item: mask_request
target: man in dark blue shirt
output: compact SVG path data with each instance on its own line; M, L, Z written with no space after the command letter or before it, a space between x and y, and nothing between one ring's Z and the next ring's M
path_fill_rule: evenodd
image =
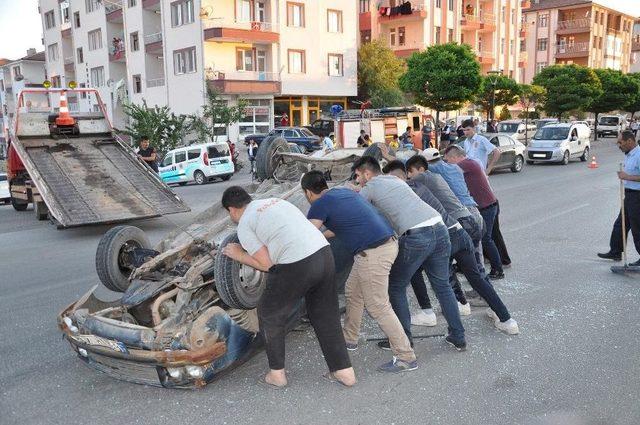
M398 253L398 244L392 228L386 219L376 210L374 206L357 193L349 189L337 187L329 189L323 174L318 171L312 171L305 174L300 183L307 199L311 205L307 217L317 228L326 227L324 234L326 238L337 237L354 253L354 263L345 286L345 294L347 303L344 327L343 329L348 350L356 350L363 314L365 308L387 336L394 355L394 359L380 366L379 370L387 372L403 372L417 369L417 361L409 340L398 318L392 308L388 295L389 273Z

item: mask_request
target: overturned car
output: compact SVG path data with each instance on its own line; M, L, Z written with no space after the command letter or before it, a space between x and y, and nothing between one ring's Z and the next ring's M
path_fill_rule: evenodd
M262 347L255 308L262 292L266 278L264 273L237 263L221 253L227 243L238 241L234 226L219 201L199 215L188 226L175 230L152 249L143 231L133 226L115 226L102 237L96 252L96 269L101 282L110 290L123 293L118 300L110 302L100 300L94 295L97 285L58 315L58 326L73 349L87 365L115 378L135 383L172 388L192 388L203 387L224 372L243 363ZM258 174L264 180L247 188L255 199L274 197L286 199L306 213L309 206L298 184L301 173L311 169L322 169L337 185L349 178L351 163L364 153L364 149L339 151L317 158L290 152L288 144L281 138L268 138L261 144L257 157ZM352 264L352 257L335 238L331 241L339 287L344 285ZM304 312L302 300L299 310L289 318L289 327L294 327ZM366 152L379 156L380 152L374 148Z

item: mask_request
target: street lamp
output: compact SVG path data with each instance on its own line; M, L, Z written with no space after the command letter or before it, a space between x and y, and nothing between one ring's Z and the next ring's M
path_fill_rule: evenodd
M499 76L503 75L502 74L502 70L492 70L487 72L488 78L493 87L492 91L490 115L489 121L494 120L495 100L495 92Z

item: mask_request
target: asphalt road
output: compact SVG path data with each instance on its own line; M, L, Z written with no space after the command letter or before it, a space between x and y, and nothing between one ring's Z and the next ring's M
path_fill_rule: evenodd
M84 228L61 231L46 223L36 221L32 213L19 213L6 206L0 209L0 424L132 423L217 424L285 423L506 424L640 424L640 380L636 377L640 368L638 314L640 280L611 274L609 262L597 259L595 252L607 249L610 227L619 207L616 171L622 156L611 138L591 146L601 166L593 171L583 163L526 166L520 174L504 172L490 177L501 202L501 226L514 263L506 278L495 285L520 327L521 335L509 337L493 329L482 308L473 308L471 316L463 318L470 350L457 353L437 337L415 343L421 367L414 372L390 376L376 372L375 367L390 357L370 342L351 355L360 383L353 389L343 389L320 378L325 367L312 331L290 333L287 341L290 387L278 392L255 384L268 366L264 353L200 391L164 390L120 382L85 367L61 338L55 324L55 314L99 281L94 270L95 247L107 227ZM195 212L138 222L154 242L218 198L225 187L241 181L236 175L230 182L175 188ZM437 328L416 328L416 334L446 332L441 315ZM368 336L382 335L369 319L363 331ZM638 259L634 251L629 261Z

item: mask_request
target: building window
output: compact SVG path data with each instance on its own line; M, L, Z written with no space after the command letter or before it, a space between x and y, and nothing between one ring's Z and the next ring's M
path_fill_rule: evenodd
M179 75L196 72L196 50L194 46L190 48L174 51L173 55L174 61L174 74Z
M501 54L504 55L505 51L505 39L503 38L501 38Z
M520 42L520 50L521 52L525 52L526 50L526 41L525 39L521 39Z
M67 3L66 7L64 3L62 4L61 5L61 10L60 8L61 14L61 18L62 22L67 23L70 21L69 12L69 7Z
M538 22L538 27L548 27L548 14L542 14L544 15L539 15Z
M48 60L52 62L56 62L58 59L58 45L59 44L55 43L48 46L47 51L48 56Z
M441 27L435 27L435 44L440 44L441 42Z
M342 11L334 10L327 10L327 31L331 33L340 33L343 31L342 20Z
M405 27L399 27L398 30L398 42L399 46L404 46L405 44Z
M129 8L134 7L136 6L137 2L137 0L128 0L128 6Z
M539 40L538 38L537 49L539 51L546 51L548 47L548 39L546 38L540 38Z
M454 11L454 0L448 0L448 10L450 11Z
M140 45L138 32L135 32L130 34L130 47L132 51L139 51Z
M89 50L91 51L99 49L103 48L102 47L102 36L101 29L95 29L97 30L90 31L88 34L88 42Z
M501 19L502 23L505 23L506 7L507 6L502 6L501 9Z
M99 9L102 3L102 0L85 0L85 3L86 13L90 13L94 11Z
M176 27L195 22L194 21L194 5L193 0L181 0L171 4L171 18L172 26Z
M80 28L81 24L80 20L80 16L79 12L76 12L73 14L74 18L74 27L76 28Z
M343 54L328 54L328 76L344 76L343 69Z
M306 67L305 50L288 50L288 72L292 74L298 74L306 72Z
M254 71L254 53L253 49L249 48L236 48L236 70L241 71Z
M79 64L84 62L83 53L83 48L81 47L76 49L77 61Z
M547 68L547 62L537 62L536 65L536 74L540 73L546 66Z
M362 43L369 43L371 40L371 30L363 30L360 32L361 42Z
M270 129L270 122L272 121L271 112L271 101L268 99L247 99L247 105L244 110L244 117L242 117L238 123L240 135L244 136L257 133L268 133Z
M51 81L52 87L56 88L60 88L61 86L61 80L60 76L53 76L51 79Z
M517 14L515 9L511 9L511 23L512 25L516 25L516 18Z
M137 94L142 92L142 83L141 76L142 75L138 74L132 76L133 88L133 92Z
M441 8L442 2L442 0L436 0L435 5L436 8Z
M510 40L509 43L509 51L511 54L514 50L514 40Z
M96 68L91 68L90 72L90 76L91 84L94 87L100 87L104 86L104 67L94 67Z
M370 0L359 0L360 9L360 13L363 13L370 12Z
M396 30L395 28L391 28L389 31L389 42L390 46L395 46L396 44Z
M45 16L45 28L48 29L55 27L55 14L53 10L50 11L45 13L44 18Z
M294 27L305 27L305 15L304 4L299 3L295 3L287 2L287 26Z
M448 42L453 42L454 40L454 30L452 29L448 29Z
M20 66L15 66L12 68L13 76L14 78L20 75L21 75L21 70Z

